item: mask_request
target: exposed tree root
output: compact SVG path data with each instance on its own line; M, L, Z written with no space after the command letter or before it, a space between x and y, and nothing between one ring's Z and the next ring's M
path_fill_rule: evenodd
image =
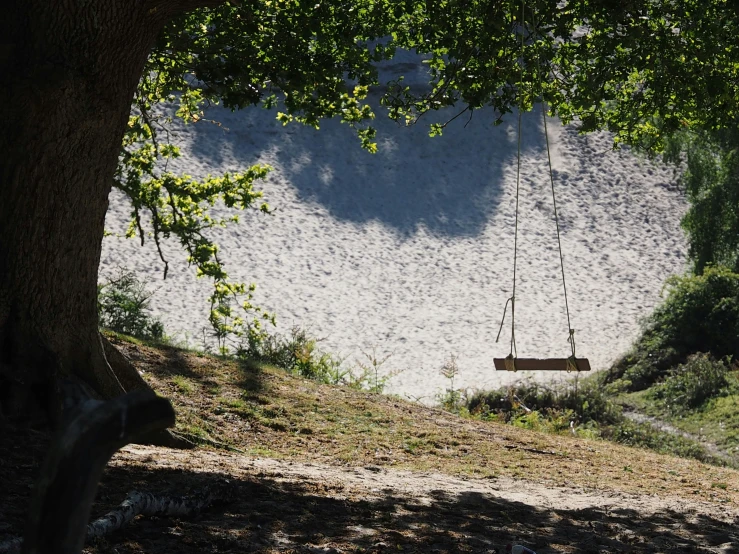
M136 391L106 402L82 398L73 412L68 415L63 426L55 435L33 491L30 513L22 552L41 554L79 554L85 541L91 506L104 467L112 455L123 446L154 432L174 425L174 412L168 400L156 396L153 392Z

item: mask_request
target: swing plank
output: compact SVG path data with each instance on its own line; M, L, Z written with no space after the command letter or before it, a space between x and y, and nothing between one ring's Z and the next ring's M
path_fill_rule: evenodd
M564 358L536 359L538 358L515 358L515 366L517 371L566 371L568 359ZM590 371L591 367L588 359L584 358L577 358L576 363L579 371ZM495 369L499 371L506 371L505 358L494 358Z

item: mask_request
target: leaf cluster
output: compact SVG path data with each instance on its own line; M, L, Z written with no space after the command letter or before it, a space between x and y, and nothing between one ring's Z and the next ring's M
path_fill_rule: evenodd
M222 348L227 335L245 333L245 319L232 310L236 302L256 316L252 324L272 317L253 306L253 286L230 282L216 245L206 231L238 219L211 217L209 209L219 202L237 209L255 208L270 212L253 185L267 174L268 168L254 165L242 172L200 179L168 172L168 162L180 154L169 135L169 124L174 116L188 123L204 122L209 107L218 103L232 110L259 105L274 110L282 123L300 122L318 128L322 119L336 117L356 129L362 147L375 152L374 97L393 120L412 125L430 112L454 107L446 122L430 123L430 135L442 134L444 127L459 116L470 117L483 107L492 108L494 124L517 107L526 110L542 100L565 121L578 121L583 131L606 128L616 133L616 141L640 145L650 152L665 149L666 138L685 129L721 130L737 121L737 96L739 15L725 1L671 0L574 0L559 3L542 0L317 0L264 0L243 5L228 3L192 11L170 22L158 38L145 67L135 98L114 184L133 200L131 235L151 235L167 268L160 241L170 236L179 239L199 274L213 279L211 324ZM421 87L406 86L400 73L386 83L380 83L378 66L402 49L421 54L428 69L428 85ZM707 209L726 198L716 195ZM727 161L723 166L726 174L734 167ZM705 228L687 219L686 226ZM152 231L143 232L147 220Z

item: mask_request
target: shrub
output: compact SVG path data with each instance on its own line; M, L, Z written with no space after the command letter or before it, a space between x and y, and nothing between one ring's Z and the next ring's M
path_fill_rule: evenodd
M607 380L611 381L622 378L631 381L631 390L642 390L665 377L669 369L680 363L685 363L690 355L700 352L710 352L715 358L736 357L739 353L739 274L722 267L708 267L702 275L692 275L671 278L668 282L669 292L665 300L646 321L644 330L631 352L609 370Z
M685 437L657 430L647 423L636 422L629 420L625 420L617 425L607 427L602 429L602 437L608 440L629 446L647 448L656 452L690 458L717 465L726 465L724 461L712 455L701 445L695 441Z
M306 331L298 327L293 327L287 335L275 334L269 334L250 328L245 338L237 349L236 355L244 359L249 359L270 364L294 374L327 384L339 384L348 380L349 371L342 368L343 360L332 355L321 351L317 348L318 339L309 337Z
M121 269L117 275L105 283L98 285L98 313L100 326L120 333L140 338L160 341L165 338L163 323L150 315L149 300L152 294L147 291L145 283L139 280L134 273Z
M600 424L610 424L622 420L622 409L609 398L608 388L604 387L599 375L577 384L571 383L557 387L533 382L518 383L510 388L503 388L492 391L474 393L468 400L466 406L471 414L491 418L491 414L497 414L497 419L509 421L521 413L521 409L534 411L557 418L564 413L569 414L568 427L570 419L582 424L596 422Z
M662 401L669 410L675 413L699 407L711 398L719 395L723 389L728 386L729 365L723 361L717 361L704 354L698 354L689 358L686 363L680 365L672 371L665 381L653 387L649 393L652 398Z

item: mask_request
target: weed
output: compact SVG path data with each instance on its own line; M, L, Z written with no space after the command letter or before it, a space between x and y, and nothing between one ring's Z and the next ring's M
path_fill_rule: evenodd
M189 379L181 375L176 375L171 378L173 383L182 394L189 396L193 394L194 390L193 386Z
M348 374L348 380L347 384L351 387L360 390L365 390L375 393L383 393L390 379L400 373L399 369L383 374L382 368L393 353L382 356L377 355L377 346L373 346L370 351L361 350L365 360L357 360L356 364L358 371L353 371Z
M350 371L343 367L343 359L328 353L322 352L318 347L319 339L309 337L307 331L298 327L293 327L287 335L276 334L272 335L260 332L249 332L237 349L236 354L240 359L252 360L272 365L288 372L326 384L337 384L348 383Z
M457 363L457 358L454 354L450 354L449 358L443 365L440 370L441 375L445 377L449 382L449 386L438 398L439 403L443 409L457 414L463 406L463 391L459 390L454 387L454 380L459 374L459 367Z
M118 273L112 278L106 282L98 285L98 299L97 303L100 326L113 331L142 339L148 339L158 341L165 339L163 323L151 316L149 303L152 293L147 291L145 283L138 279L134 273L120 267Z

